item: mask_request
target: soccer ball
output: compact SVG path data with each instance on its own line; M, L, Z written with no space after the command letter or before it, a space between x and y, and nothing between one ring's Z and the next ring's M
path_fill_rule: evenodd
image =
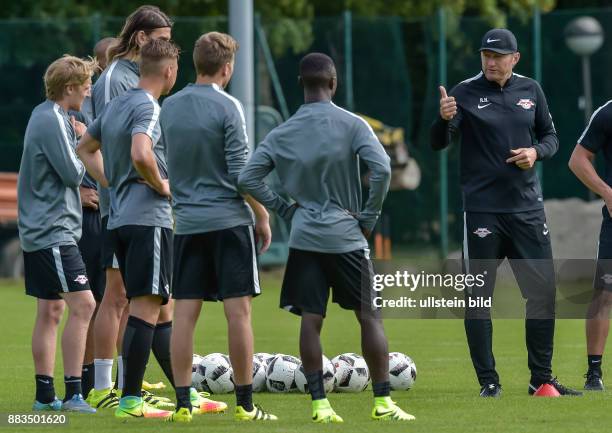
M416 366L413 360L405 354L397 352L389 353L389 373L391 389L394 390L408 390L413 386L416 380L417 374Z
M196 388L198 391L202 391L202 384L204 377L202 370L200 367L200 363L203 358L202 356L197 354L193 354L192 367L192 387Z
M255 355L253 358L253 380L252 384L254 392L263 392L266 388L266 369L267 365L264 361L260 361Z
M368 368L364 358L357 354L353 353L347 353L336 356L331 361L335 369L336 386L335 391L342 392L354 393L363 391L367 387L370 377Z
M258 352L260 353L255 353L254 355L258 360L267 365L275 356L275 354L273 354L262 352Z
M213 353L203 357L197 368L198 372L204 379L200 381L202 390L214 394L228 393L234 391L233 371L227 355L217 353Z
M329 393L333 391L336 383L335 372L334 366L328 358L324 354L322 358L323 376L323 381L324 389L325 393ZM299 391L303 393L309 393L308 385L303 366L301 363L299 367L295 372L295 379L296 385Z
M299 359L290 355L277 354L269 363L266 370L266 386L269 391L275 393L285 393L296 389L295 376L295 372L301 363Z

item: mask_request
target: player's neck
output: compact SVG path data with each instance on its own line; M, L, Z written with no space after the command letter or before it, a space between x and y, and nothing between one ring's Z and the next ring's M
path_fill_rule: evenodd
M195 84L204 85L210 85L215 84L222 89L226 88L225 87L224 78L225 77L219 76L197 75L196 79Z
M70 110L70 105L68 101L64 98L63 99L52 101L53 102L60 106L66 113Z
M304 101L307 105L309 103L324 102L329 102L333 99L330 93L324 89L316 89L312 90L304 90Z
M152 77L141 77L139 81L138 87L146 91L152 95L155 99L159 99L163 91L164 83L157 79Z

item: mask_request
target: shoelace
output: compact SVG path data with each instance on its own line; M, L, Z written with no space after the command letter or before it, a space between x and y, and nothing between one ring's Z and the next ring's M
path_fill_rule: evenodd
M558 381L557 377L555 377L548 383L551 385L555 387L561 393L567 392L569 389L563 385Z
M255 404L253 405L255 409L259 409L262 415L262 418L266 418L269 417L269 413L259 404Z

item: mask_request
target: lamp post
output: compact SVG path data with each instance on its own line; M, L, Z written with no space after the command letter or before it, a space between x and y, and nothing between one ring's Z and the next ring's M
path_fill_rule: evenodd
M573 53L581 57L582 61L583 86L584 90L584 104L585 124L588 124L592 113L592 102L590 62L590 56L596 52L603 44L604 34L602 27L599 22L594 17L584 16L572 20L565 28L564 34L566 44Z

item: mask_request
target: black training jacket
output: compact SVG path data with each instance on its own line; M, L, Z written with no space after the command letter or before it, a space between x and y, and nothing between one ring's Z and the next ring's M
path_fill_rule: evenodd
M431 145L434 150L444 149L458 135L461 139L460 159L461 165L461 185L465 212L511 213L542 209L543 203L541 188L535 168L523 171L513 163L505 163L511 155L510 149L535 147L539 160L549 159L557 152L559 143L544 94L539 84L534 80L514 73L502 88L495 82L488 81L482 72L476 76L458 84L448 93L457 100L458 112L451 121L445 121L439 115L431 127Z

